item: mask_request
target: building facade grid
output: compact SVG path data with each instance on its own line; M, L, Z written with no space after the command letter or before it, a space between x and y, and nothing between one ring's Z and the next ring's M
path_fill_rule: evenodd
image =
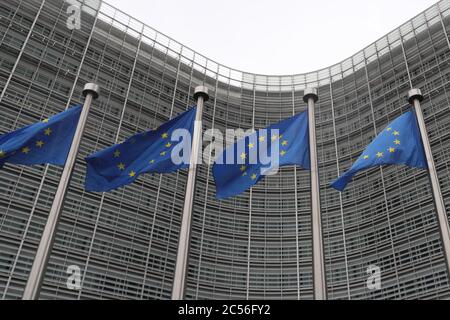
M328 68L304 74L277 76L252 74L229 68L211 60L99 0L8 0L0 2L0 134L32 123L81 101L84 83L96 81L102 88L101 96L93 105L58 229L40 297L44 299L170 299L187 174L183 171L167 175L143 175L134 184L109 193L86 193L83 188L85 173L84 157L138 132L156 127L193 104L193 90L198 84L209 87L211 99L205 104L204 129L261 128L304 110L303 92L306 87L317 87L320 99L316 106L316 123L327 289L329 299L415 299L450 298L450 290L427 172L398 166L371 169L357 176L342 195L328 187L329 183L348 168L380 130L407 109L406 94L411 87L420 88L426 97L422 107L446 207L450 212L450 39L450 0L441 1L350 58ZM292 167L282 169L278 175L269 177L241 196L221 202L215 200L215 189L209 165L201 165L199 169L196 184L186 297L192 299L313 299L310 190L309 173ZM5 299L17 299L21 297L59 180L61 168L50 166L27 167L7 165L0 172L0 296ZM66 268L77 264L82 270L82 290L68 290ZM382 271L382 290L370 291L366 285L369 265L378 265ZM68 30L66 8L74 3L82 7L81 29Z

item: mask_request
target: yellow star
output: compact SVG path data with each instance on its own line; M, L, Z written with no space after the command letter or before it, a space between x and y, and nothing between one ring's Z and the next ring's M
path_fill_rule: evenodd
M135 177L136 175L137 174L133 171L132 170L129 174L130 177Z
M22 150L22 153L27 154L30 152L30 148L29 147L26 147L22 148L21 152Z
M377 155L378 159L379 158L383 157L383 153L382 152L378 152Z
M155 163L155 160L152 160L148 163L153 164Z
M169 148L173 145L171 143L167 143L165 146L168 148Z
M249 173L245 172L241 175L243 176L247 176L248 174Z
M52 129L50 128L48 128L44 131L45 135L50 136L52 133Z
M392 147L388 149L390 153L394 153L395 152L395 148L392 148Z
M271 139L273 141L274 141L278 138L277 135L273 135Z
M362 158L366 160L370 158L368 157L370 156L366 155Z
M242 160L246 160L247 158L247 154L246 153L242 153L240 156L240 157Z
M168 137L168 133L163 133L162 136L163 139L167 139Z
M266 137L263 136L259 137L259 141L262 142L266 141L265 140L265 138Z
M254 173L251 177L252 180L256 180L257 179L257 175L255 174Z
M280 141L283 137L283 135L280 135L279 137Z
M124 169L125 171L125 165L122 163L121 162L118 166L119 170L123 171Z
M389 132L392 131L392 128L387 128L388 133Z
M240 171L243 172L247 169L247 167L243 165L243 166L240 167Z
M36 144L37 147L42 148L44 146L45 142L41 140L39 141L37 141Z
M254 144L252 143L251 143L248 145L249 149L253 149L254 148Z
M6 155L4 151L2 150L0 150L0 158L2 158Z
M164 151L160 153L160 156L165 156L166 154L166 152Z
M116 150L114 153L114 157L116 158L120 157L121 153L119 150Z
M393 134L395 136L397 136L401 134L397 131L394 131Z
M280 153L281 157L282 156L286 155L286 151L284 150L283 149Z
M47 119L45 119L41 122L45 123L48 123L49 121L48 117Z
M396 140L393 142L397 145L400 145L401 144L400 140L396 139L398 140Z
M282 142L282 146L287 146L288 145L288 141L286 140Z

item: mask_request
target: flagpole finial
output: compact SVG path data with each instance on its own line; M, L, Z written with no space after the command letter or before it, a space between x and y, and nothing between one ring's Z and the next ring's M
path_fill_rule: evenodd
M99 96L100 88L97 84L93 83L87 83L84 88L83 90L83 94L85 97L89 94L91 94L93 95L93 99L97 99Z
M318 97L317 90L316 88L306 88L304 91L304 95L303 99L305 103L309 103L308 102L311 97L316 103L318 101Z
M424 98L422 94L420 89L411 89L408 93L408 100L410 104L413 104L414 102L414 100L419 100L417 101L421 102L425 99Z
M209 91L207 87L203 86L198 86L195 88L194 99L197 101L200 96L202 96L204 101L205 102L209 100Z

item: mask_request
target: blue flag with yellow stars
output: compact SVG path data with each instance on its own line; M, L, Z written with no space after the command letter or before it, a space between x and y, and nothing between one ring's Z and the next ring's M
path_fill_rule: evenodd
M309 145L308 116L307 111L299 114L263 129L257 131L252 134L245 137L227 148L216 160L213 167L213 174L216 186L216 198L220 200L238 195L245 191L260 181L267 175L276 173L278 168L283 166L296 165L300 166L304 169L310 169Z
M402 164L412 167L426 169L427 163L419 129L416 121L415 113L411 110L402 115L396 119L385 128L365 150L351 168L330 185L335 189L342 192L355 174L364 169L385 165Z
M4 134L0 136L0 168L6 163L27 165L50 164L63 166L66 161L76 129L82 108L81 106L75 106L50 118L34 124L30 125L9 133Z
M124 142L94 153L86 158L87 166L87 172L85 184L86 191L101 192L106 192L130 184L136 180L140 174L147 173L169 173L189 167L190 150L195 121L197 107L193 107L188 111L165 123L155 130L152 130L137 134L128 139ZM181 155L182 159L178 158L176 162L172 155L172 151L177 152L177 156ZM182 143L176 143L171 140L176 135ZM178 137L178 130L182 130L185 134ZM189 147L180 150L180 146L188 146Z

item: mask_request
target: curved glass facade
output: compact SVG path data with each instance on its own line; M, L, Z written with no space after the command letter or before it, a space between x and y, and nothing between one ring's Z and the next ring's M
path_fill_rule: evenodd
M407 109L406 96L410 88L420 88L426 98L422 105L446 207L450 211L450 0L443 0L350 58L328 68L304 74L273 76L250 74L223 66L184 46L101 1L85 0L81 5L80 29L68 27L67 7L80 1L44 0L9 0L0 2L0 133L8 132L82 101L82 88L86 82L97 82L102 88L101 97L94 102L56 236L41 293L41 299L170 299L187 174L143 175L134 184L107 194L86 193L83 188L85 172L84 157L140 131L157 126L193 104L193 89L200 84L209 87L211 100L205 104L204 129L261 128L306 109L302 91L307 87L317 87L320 101L315 105L327 287L329 299L413 299L450 298L450 290L429 180L426 172L399 166L372 169L358 175L342 195L329 187L329 183L348 168L380 130ZM201 165L197 175L186 299L313 299L310 191L309 171L284 167L278 175L269 177L241 196L221 202L215 200L215 187L209 166ZM62 169L51 165L27 167L7 165L0 172L0 298L12 299L21 298ZM72 265L80 266L82 276L82 290L68 290L66 269ZM381 267L382 289L373 291L367 288L367 268L372 265Z

